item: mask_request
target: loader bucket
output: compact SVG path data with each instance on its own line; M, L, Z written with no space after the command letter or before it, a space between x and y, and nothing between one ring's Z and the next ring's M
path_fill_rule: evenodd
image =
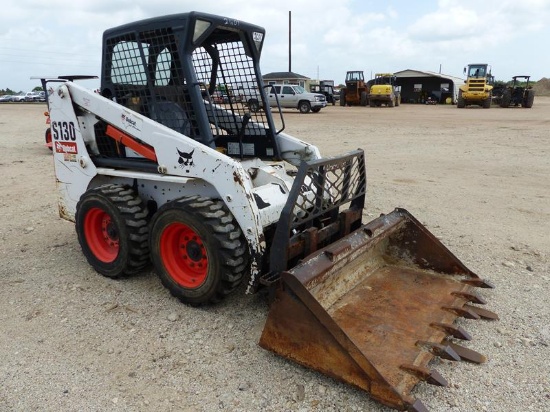
M474 292L474 287L493 287L468 269L419 222L405 209L397 209L364 225L341 239L314 253L289 270L283 271L260 341L260 346L303 365L363 389L381 403L400 410L419 411L427 410L421 401L413 398L410 393L419 380L446 387L446 381L438 372L429 368L429 363L435 356L456 361L463 360L478 363L485 362L485 356L454 343L449 338L470 339L470 335L453 322L459 317L497 319L495 314L472 304L484 304L484 300Z

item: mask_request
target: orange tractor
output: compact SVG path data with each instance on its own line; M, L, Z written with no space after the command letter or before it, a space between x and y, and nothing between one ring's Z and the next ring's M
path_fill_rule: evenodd
M345 88L340 89L340 105L343 106L367 106L369 90L368 86L364 79L363 71L348 71L346 75Z

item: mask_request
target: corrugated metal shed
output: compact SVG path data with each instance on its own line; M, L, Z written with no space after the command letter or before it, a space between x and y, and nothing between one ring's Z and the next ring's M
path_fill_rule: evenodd
M435 72L410 69L406 69L393 74L397 77L397 84L402 87L401 95L403 103L411 102L418 103L422 103L423 99L431 95L437 97L441 102L445 101L446 97L451 97L454 104L457 100L459 87L465 83L463 79L458 77ZM443 84L449 84L448 91L442 90Z

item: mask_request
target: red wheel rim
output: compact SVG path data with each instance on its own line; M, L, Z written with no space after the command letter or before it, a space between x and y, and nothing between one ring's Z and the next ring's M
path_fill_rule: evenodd
M52 138L51 131L48 129L46 132L46 139L45 137L46 142L46 146L51 149L53 144L52 143Z
M179 222L168 225L162 233L160 240L160 255L166 270L172 279L181 286L192 289L201 286L207 278L208 268L208 259L205 247L200 236L191 227Z
M102 209L98 208L91 208L86 214L84 221L84 233L87 244L93 255L100 261L106 263L111 263L117 258L119 251L119 234L117 229L112 220L110 215Z

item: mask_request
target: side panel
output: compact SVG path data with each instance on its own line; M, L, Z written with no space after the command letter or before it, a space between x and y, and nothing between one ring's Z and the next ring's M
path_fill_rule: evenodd
M88 151L80 129L94 127L90 124L78 124L83 117L75 115L74 104L78 111L89 112L126 134L153 148L159 167L166 172L157 176L160 181L166 176L203 180L213 187L227 205L243 230L252 250L264 250L260 245L260 240L263 236L259 210L251 194L253 187L250 177L238 162L223 154L78 85L68 81L55 89L48 90L51 96L50 107L54 136L54 145L65 144L55 151L55 169L57 178L60 183L60 205L63 209L63 216L72 219L76 210L76 202L87 189L92 178L98 173L90 157L93 153Z
M76 204L97 172L96 168L89 158L87 150L82 134L81 125L74 111L71 100L60 96L68 93L68 88L62 84L54 94L53 88L48 91L49 97L49 106L52 136L54 164L58 193L59 216L73 222L75 218Z

